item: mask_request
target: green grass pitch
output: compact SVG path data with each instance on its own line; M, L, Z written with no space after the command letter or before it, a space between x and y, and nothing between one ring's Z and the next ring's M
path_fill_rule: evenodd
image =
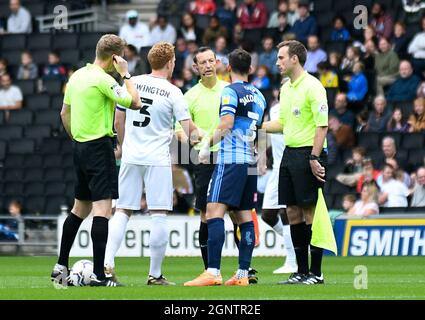
M166 257L162 271L168 279L177 283L175 287L146 286L146 281L149 264L149 258L117 258L117 272L119 280L127 286L120 288L69 287L65 290L54 289L49 279L51 269L56 261L56 257L0 257L0 299L125 299L162 300L201 299L214 300L218 299L257 300L329 299L425 299L425 277L423 277L424 257L324 257L323 266L326 284L319 286L287 286L277 285L276 282L285 279L287 275L273 275L272 271L281 265L282 257L254 257L253 265L259 272L259 283L248 287L182 287L184 282L192 279L202 271L202 262L200 257ZM359 265L365 266L367 270L367 289L355 289L355 267ZM225 281L229 278L237 266L237 258L223 258L222 265L222 273ZM71 264L79 259L71 258Z

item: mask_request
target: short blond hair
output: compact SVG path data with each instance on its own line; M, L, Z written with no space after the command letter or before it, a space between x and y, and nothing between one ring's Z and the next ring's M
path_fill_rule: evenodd
M126 45L126 42L122 39L116 35L112 34L106 34L101 37L97 44L96 49L96 57L101 60L106 60L114 55L122 55L124 49Z
M160 42L156 44L150 49L150 50L148 54L148 60L152 69L155 70L159 70L163 68L170 60L174 58L175 53L174 52L174 46L171 44L167 42Z

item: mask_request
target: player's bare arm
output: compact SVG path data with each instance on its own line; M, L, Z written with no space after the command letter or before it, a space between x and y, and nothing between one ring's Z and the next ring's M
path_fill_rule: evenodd
M117 109L115 113L114 126L117 133L118 143L121 147L122 146L124 138L125 132L125 128L126 112L125 112L118 110Z
M230 114L226 114L220 118L220 122L216 129L215 128L214 133L212 137L210 138L209 145L212 146L220 142L224 136L226 136L229 131L233 128L234 124L234 115Z
M266 130L267 133L282 133L283 129L283 127L279 120L271 120L273 121L268 121L263 123L261 128L264 130Z
M179 141L187 141L187 137L190 137L189 142L193 145L200 143L204 136L204 134L202 130L195 125L191 119L185 119L187 120L182 120L181 119L180 124L185 132L181 132L180 139L183 139Z
M67 133L72 140L73 138L71 131L71 120L70 105L64 104L63 104L62 108L61 113L60 113L63 125Z
M139 110L141 107L141 102L139 94L132 80L131 81L131 76L128 71L128 64L126 60L121 57L117 55L113 55L113 63L116 70L124 80L124 83L128 92L131 96L132 98L132 102L130 108L134 110Z
M326 127L317 127L316 130L312 152L313 157L314 156L319 157L322 151L325 139L327 134L328 129L327 125ZM310 160L310 164L313 174L319 181L324 182L325 182L325 168L320 164L318 160Z

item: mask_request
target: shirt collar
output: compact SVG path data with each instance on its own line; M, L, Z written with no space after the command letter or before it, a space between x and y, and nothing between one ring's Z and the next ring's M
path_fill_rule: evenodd
M290 83L290 87L297 87L303 79L307 76L308 72L307 71L303 71L303 72L296 81L292 83L291 81Z
M86 67L91 68L96 68L101 71L106 72L106 71L99 66L91 63L87 63L86 66Z
M214 87L210 88L204 85L204 83L203 83L201 78L198 83L204 88L208 90L210 90L215 91L219 89L219 85L220 81L217 77L216 85L215 83Z

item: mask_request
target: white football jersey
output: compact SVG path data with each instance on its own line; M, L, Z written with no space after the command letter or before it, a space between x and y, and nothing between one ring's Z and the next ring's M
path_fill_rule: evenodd
M140 75L140 76L131 77L138 91L142 101L142 106L140 110L123 109L121 106L116 112L126 112L125 131L122 153L122 162L133 164L142 165L167 166L171 165L170 151L170 145L174 133L173 128L174 118L178 121L190 119L187 104L180 89L165 79L152 76L153 75Z
M279 168L285 147L284 141L283 134L271 134L271 140L273 159L273 167L274 169ZM280 104L278 103L271 107L270 112L270 120L275 121L273 120L278 120L280 116Z

